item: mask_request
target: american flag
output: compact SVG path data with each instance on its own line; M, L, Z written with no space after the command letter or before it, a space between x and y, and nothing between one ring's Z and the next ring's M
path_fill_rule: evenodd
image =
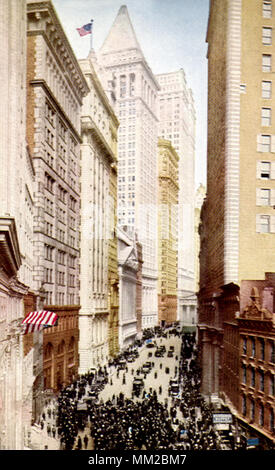
M92 30L92 20L91 22L85 25L84 25L80 28L76 28L80 36L84 36L88 34L91 34Z
M38 331L44 328L49 326L53 326L56 323L58 316L55 312L40 310L42 311L34 311L29 313L25 318L21 324L25 326L24 334L30 333L36 331Z

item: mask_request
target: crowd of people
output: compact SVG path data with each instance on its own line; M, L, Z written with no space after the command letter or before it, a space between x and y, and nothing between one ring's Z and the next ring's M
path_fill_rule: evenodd
M200 371L197 359L196 339L194 334L185 334L175 327L167 330L157 327L144 331L142 340L137 341L126 350L104 367L81 376L77 381L62 390L58 398L58 414L57 425L62 449L70 450L74 448L81 449L87 448L88 436L81 437L80 433L89 425L90 436L93 440L93 448L97 450L172 449L183 449L198 450L221 449L221 438L212 425L212 410L204 401L200 393ZM134 370L133 358L137 358L141 347L157 338L171 338L171 336L181 337L181 347L180 354L175 363L175 381L178 386L178 393L174 395L169 387L169 399L162 396L161 384L158 388L151 387L138 392L133 388L131 399L127 397L120 391L115 390L113 396L104 402L99 395L107 383L112 384L112 377L108 377L111 369L113 374L123 374L123 378L131 376L129 369L131 360L132 374L138 377L140 369ZM160 371L154 370L155 379ZM153 360L150 367L154 367ZM163 362L165 366L165 356Z

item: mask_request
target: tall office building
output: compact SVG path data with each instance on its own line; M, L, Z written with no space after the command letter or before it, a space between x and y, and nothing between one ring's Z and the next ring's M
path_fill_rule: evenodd
M81 156L81 246L80 300L81 306L79 316L80 340L79 345L80 367L80 373L85 373L90 369L106 363L109 357L109 318L111 306L109 302L114 300L115 292L118 287L117 256L117 240L115 232L116 208L116 177L113 173L116 169L117 135L118 121L103 89L93 66L93 51L86 59L80 60L79 63L90 89L83 102L81 121L81 133L82 137ZM112 318L112 328L114 335L117 319ZM112 317L115 316L114 306L112 306Z
M65 328L69 329L73 319L74 329L78 327L79 295L79 219L80 193L80 112L83 98L88 92L88 86L72 49L66 37L51 1L27 0L27 136L29 148L35 172L34 190L33 259L34 264L33 273L34 287L38 295L38 308L53 310L62 317L62 325L53 327L54 342L49 332L45 338L45 355L47 362L43 367L42 343L43 335L37 332L34 336L36 341L34 364L37 375L34 395L35 409L34 413L37 420L41 410L44 384L43 375L44 367L46 384L50 388L60 388L70 380L72 369L77 368L76 360L70 361L79 339L75 334L65 335ZM54 366L50 368L49 359Z
M179 189L178 182L178 164L179 158L175 150L172 146L170 140L159 139L158 143L159 155L159 163L158 167L159 177L159 185L158 196L159 200L158 223L159 240L158 247L159 276L158 283L158 292L159 320L160 324L170 324L177 320L177 297L178 275L178 193Z
M1 40L0 75L0 153L1 157L0 176L0 326L0 450L20 450L27 443L26 436L31 420L31 403L28 399L31 392L33 379L33 352L24 356L21 323L24 317L24 300L32 283L33 253L32 241L33 209L33 180L34 174L32 162L26 144L26 0L0 0L0 36Z
M159 137L170 140L172 144L179 156L179 194L178 203L179 207L178 244L178 319L182 325L189 325L189 318L196 318L197 302L195 294L195 243L194 220L195 197L195 113L193 95L187 84L184 69L174 72L161 74L156 76L161 88L158 94L159 96Z
M202 207L200 288L199 297L199 340L202 353L202 391L205 395L215 397L223 395L233 402L243 419L249 423L249 410L241 406L241 399L232 393L232 383L239 390L243 379L239 374L240 349L239 338L239 327L249 300L251 288L261 286L257 305L265 302L267 291L274 292L275 240L275 171L274 76L275 39L274 34L275 18L273 1L234 0L230 1L211 0L207 37L208 47L208 141L206 198ZM246 324L247 343L254 343L256 348L272 342L274 351L274 338L271 327L269 334L263 333L260 317L255 310L254 320L250 327ZM257 405L251 422L254 429L261 429L263 421L267 419L268 409L257 377L250 385L257 397ZM253 375L253 368L260 366L256 358L249 363L248 381ZM275 307L271 305L267 318L271 318ZM251 401L247 392L247 403ZM248 391L242 386L243 394ZM265 364L261 372L265 374ZM268 384L267 375L264 384ZM241 358L245 362L244 353Z
M134 31L126 6L122 6L98 54L98 59L104 88L109 90L116 99L114 105L120 124L118 136L118 225L132 228L133 234L137 232L139 242L142 244L143 254L142 282L143 286L142 295L142 327L148 327L157 323L157 175L157 94L159 86L142 52Z
M44 297L44 305L79 305L79 215L80 193L79 181L80 169L80 112L83 98L88 91L88 87L79 65L62 28L52 3L48 1L37 2L28 0L28 42L27 131L27 135L36 175L35 180L35 211L34 232L35 262L34 273L35 287Z

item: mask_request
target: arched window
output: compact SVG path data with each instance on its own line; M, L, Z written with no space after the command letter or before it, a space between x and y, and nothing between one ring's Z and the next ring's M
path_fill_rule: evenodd
M274 411L272 408L270 411L270 431L273 432L274 432Z
M64 354L65 350L65 342L64 340L60 343L59 343L57 351L58 356L59 355Z
M260 426L264 426L264 408L263 404L260 404L259 409L259 422Z
M47 343L44 349L44 366L43 370L44 376L44 388L47 389L52 389L53 387L53 363L54 349L52 344L51 343Z

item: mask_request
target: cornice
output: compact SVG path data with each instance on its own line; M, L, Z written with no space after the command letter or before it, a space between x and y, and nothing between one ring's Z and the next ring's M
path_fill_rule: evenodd
M88 85L83 74L73 51L62 27L55 10L51 2L47 0L39 2L28 0L27 5L27 16L28 20L27 25L27 32L28 36L33 35L43 35L67 79L71 84L80 102L81 102L83 97L88 93L89 89Z
M91 117L92 116L82 116L81 119L81 131L84 133L91 134L93 138L94 138L96 142L103 151L111 163L116 163L117 161L115 154L107 142L105 138Z
M34 87L42 87L47 94L51 101L54 106L58 108L58 111L62 114L62 118L70 129L70 130L74 132L74 138L75 136L80 143L83 142L79 133L68 116L66 112L52 92L46 81L43 79L36 79L30 81L30 85Z
M119 127L119 121L116 115L112 106L111 105L99 79L93 66L91 59L87 58L89 59L85 59L79 60L79 62L80 66L84 75L90 78L91 78L93 85L95 89L100 96L100 98L104 105L107 109L111 118L113 122L112 124L117 128ZM86 68L84 67L89 66Z
M0 253L1 267L6 271L9 276L15 276L20 267L21 263L21 259L19 245L16 228L15 221L12 217L0 217Z

